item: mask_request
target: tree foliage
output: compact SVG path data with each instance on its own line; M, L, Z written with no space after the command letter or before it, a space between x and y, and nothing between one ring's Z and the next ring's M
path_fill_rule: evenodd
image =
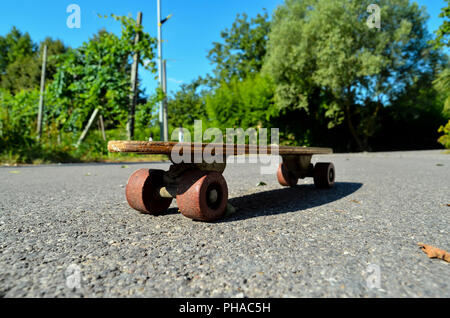
M56 72L56 56L65 52L67 49L60 40L54 40L48 37L39 45L34 43L28 33L22 33L17 28L13 27L11 31L4 37L0 37L0 75L1 87L13 93L19 93L22 89L29 90L39 87L40 81L42 61L42 51L45 44L48 48L46 77L51 80Z
M24 90L14 95L4 89L0 89L0 130L1 142L0 147L2 151L9 150L18 146L29 146L34 142L33 138L36 129L37 108L36 106L39 99L39 91L37 90L26 91Z
M18 92L22 89L29 89L34 87L39 80L39 68L36 62L36 55L37 47L32 41L28 33L24 34L14 27L4 38L0 38L0 48L1 46L0 60L1 87L2 87L12 92Z
M439 13L439 17L444 19L443 23L442 24L436 32L437 37L436 38L434 42L437 48L438 47L449 47L450 45L449 41L450 29L450 0L444 0L447 2L447 6L443 8L442 9L440 15Z
M248 22L248 17L245 13L242 16L238 15L231 28L221 32L222 42L214 42L213 47L208 54L208 58L215 66L214 74L218 82L231 80L232 76L242 79L249 75L257 74L261 70L266 52L266 45L270 28L270 22L266 11L263 15L259 14Z
M248 76L244 79L239 79L237 76L232 78L229 82L223 81L218 88L206 96L206 108L209 120L212 126L226 128L269 127L271 118L278 113L273 101L274 89L274 85L270 77L257 74L256 75Z
M438 130L438 132L443 134L438 140L442 145L448 149L450 149L450 119L445 126L443 124Z
M120 36L101 30L79 48L60 56L58 67L58 71L52 84L51 89L56 99L57 107L54 107L54 116L64 128L73 131L78 131L82 129L90 114L97 108L101 109L103 116L117 124L125 123L128 110L130 89L130 68L131 58L136 52L141 57L140 62L141 66L155 73L154 53L156 40L144 32L142 26L138 26L135 20L129 17L120 17L113 15L113 18L121 23L122 31ZM136 46L134 40L136 32L140 32L140 41Z
M438 140L441 144L450 149L450 67L447 63L447 65L438 75L434 83L436 90L441 93L444 99L444 105L443 114L448 120L447 124L441 126L438 130L439 133L445 133ZM434 42L437 47L449 47L450 45L449 41L450 29L450 0L446 0L447 6L443 8L441 14L438 16L445 19L442 24L439 28L437 32L437 36Z
M169 121L172 127L176 128L181 127L189 127L193 125L195 120L200 120L206 117L205 101L203 97L206 93L201 91L201 87L207 83L203 78L198 78L189 84L185 84L181 85L180 90L176 92L174 96L168 100L169 117Z
M279 107L292 109L302 108L308 111L310 96L318 86L333 97L329 106L328 116L338 122L345 122L359 149L367 148L367 138L374 134L374 129L365 129L370 126L375 127L376 114L394 98L425 73L434 71L438 57L428 43L430 39L425 26L427 15L417 5L406 0L382 1L378 3L381 9L381 29L371 29L366 25L368 1L287 0L285 4L276 10L269 39L268 54L264 70L272 76L277 84L276 93L276 101ZM360 125L354 122L359 118Z
M273 84L268 77L260 77L260 71L263 66L270 26L269 15L265 12L250 19L245 13L237 16L230 29L226 29L220 33L222 41L213 43L213 47L207 57L214 66L213 75L207 75L203 78L199 77L188 84L182 85L180 89L169 101L169 122L172 127L191 127L195 120L203 120L205 125L219 127L234 127L239 123L245 128L257 125L262 122L268 123L265 117L271 117L270 110L262 111L267 107L273 107Z

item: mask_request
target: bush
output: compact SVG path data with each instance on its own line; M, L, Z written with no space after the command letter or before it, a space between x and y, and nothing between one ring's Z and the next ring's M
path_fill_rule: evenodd
M5 90L0 90L0 154L9 154L9 156L16 156L19 161L27 157L28 152L36 146L36 135L37 107L40 93L36 90L28 91L22 91L14 96Z
M447 124L445 126L441 126L438 131L440 133L444 133L438 140L438 142L442 144L445 148L450 149L450 119Z

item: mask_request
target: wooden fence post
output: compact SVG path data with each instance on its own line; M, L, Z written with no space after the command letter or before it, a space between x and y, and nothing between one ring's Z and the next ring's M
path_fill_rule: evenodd
M39 106L37 124L37 137L38 141L41 139L42 133L44 106L45 81L46 74L47 52L47 45L44 45L43 52L42 70L41 72L40 93Z
M127 127L127 132L128 140L132 140L134 138L135 114L135 110L137 99L138 77L139 55L138 53L135 53L133 57L133 61L131 73L131 86L130 101L128 118ZM138 26L142 25L142 12L138 12L137 23ZM140 39L140 35L138 31L135 37L135 46L139 43Z
M100 113L99 120L99 127L101 131L103 139L104 139L105 142L106 140L106 136L104 122L103 117Z
M90 119L88 123L78 141L76 145L77 149L79 147L86 137L87 135L99 112L99 108L96 108L92 114Z

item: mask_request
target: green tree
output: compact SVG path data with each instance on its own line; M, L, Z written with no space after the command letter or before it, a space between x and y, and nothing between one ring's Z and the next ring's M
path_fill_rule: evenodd
M176 92L173 98L169 98L168 103L170 125L176 128L179 127L185 127L185 128L193 126L195 120L201 120L206 118L206 113L204 96L204 92L200 91L202 85L206 84L204 80L200 77L190 83L181 85L180 90Z
M8 47L6 39L4 37L0 36L0 82L1 80L1 76L5 74L6 68L8 64L8 56L7 58Z
M27 149L34 145L35 141L34 137L36 129L37 107L36 108L39 98L39 90L21 91L15 95L11 94L8 90L0 89L0 153L10 152L19 152L21 156L24 156Z
M208 58L215 66L214 72L217 82L230 79L237 76L240 80L249 75L258 73L262 68L264 56L266 55L266 46L270 29L270 23L267 13L259 14L248 22L248 16L244 13L242 16L238 15L231 29L226 29L220 33L224 42L213 42L213 49L208 53Z
M54 40L49 37L44 40L38 47L31 39L28 33L24 34L14 27L4 38L0 36L0 71L1 87L2 87L13 93L17 93L24 89L29 90L39 87L42 61L42 51L44 44L48 46L47 63L47 79L51 80L56 72L56 56L63 53L67 50L63 43L59 40Z
M236 128L241 127L245 129L251 127L271 127L270 121L273 116L277 115L278 111L275 106L273 98L274 94L274 85L270 77L257 74L240 80L237 76L231 78L229 82L222 81L218 87L206 96L206 108L210 125L215 127L230 128Z
M60 56L57 73L51 89L56 99L54 103L59 106L53 108L55 119L66 129L70 131L78 131L83 128L90 115L96 108L100 108L104 117L116 125L125 125L128 110L130 89L130 70L131 58L136 52L141 56L140 63L145 69L155 72L154 55L156 40L147 33L143 31L143 27L137 25L136 21L129 17L120 17L112 15L114 19L120 22L122 26L122 31L120 36L102 30L76 50L71 50ZM135 46L134 39L137 32L141 34L139 43Z
M36 46L32 41L30 35L27 33L24 34L15 27L13 27L10 32L6 35L5 39L6 43L6 57L9 65L23 57L31 55L36 52Z
M441 72L437 77L434 83L436 90L443 96L444 100L444 107L443 114L448 121L448 123L444 126L443 124L438 131L439 133L443 132L445 134L437 140L447 148L450 148L450 68L448 64ZM440 26L437 32L437 36L434 42L437 47L449 47L450 45L448 38L450 33L450 0L446 0L447 4L447 7L442 8L442 12L440 13L439 17L444 18L443 24Z
M276 102L280 108L309 110L311 97L318 88L322 91L321 95L330 97L322 106L327 109L326 115L335 126L345 123L358 149L368 149L368 138L375 133L378 112L419 77L435 67L438 57L428 44L429 38L425 24L427 17L424 10L406 0L378 1L381 11L381 29L370 29L366 23L368 17L367 8L372 1L353 1L339 0L335 1L317 0L286 0L285 4L275 11L269 40L268 51L264 71L272 76L277 84L276 91Z
M440 15L439 13L439 17L443 18L444 20L442 24L436 32L437 37L436 38L434 42L437 47L444 47L442 46L449 47L450 45L449 40L448 38L450 34L450 0L444 0L447 2L447 6L443 8L442 9Z
M436 90L441 93L445 101L444 110L444 115L448 118L450 118L450 67L448 63L447 64L438 75L434 83ZM437 48L447 47L447 49L450 45L448 38L450 33L450 0L446 0L447 4L447 7L442 8L442 11L439 16L445 19L442 24L439 28L437 32L437 36L433 43L434 43Z
M242 90L243 83L248 76L257 77L248 81L254 84L262 83L266 86L255 88L247 86L248 90L265 91L267 83L260 79L258 75L262 67L266 49L270 25L269 17L266 12L250 19L246 14L238 15L231 28L221 32L222 42L215 42L207 57L215 67L212 75L207 75L203 78L196 79L189 84L182 85L180 90L176 93L174 97L169 99L169 121L172 127L191 127L196 119L202 119L207 126L214 122L217 127L224 127L233 120L229 117L218 120L219 113L227 113L226 109L230 107L236 108L249 104L240 102L234 105L227 104L219 105L222 94L231 94L235 98L236 90ZM256 114L250 114L246 109L241 109L238 114L248 116L250 118L241 118L242 122L259 122L259 118L255 120ZM211 120L207 117L211 116L215 118ZM267 96L261 96L263 100Z
M445 118L450 119L450 66L447 66L438 74L434 82L433 81L434 87L441 95L444 101L443 114Z
M4 88L12 92L17 92L23 89L30 89L34 87L35 83L39 81L39 68L36 62L36 46L32 41L28 33L22 33L14 26L11 31L6 35L4 39L0 41L0 46L2 46L2 51L0 54L0 63L1 85Z
M36 55L27 55L19 58L15 61L7 66L5 75L2 77L2 81L1 86L6 89L15 94L20 92L22 90L30 90L37 87L39 85L41 70L40 72L39 61Z

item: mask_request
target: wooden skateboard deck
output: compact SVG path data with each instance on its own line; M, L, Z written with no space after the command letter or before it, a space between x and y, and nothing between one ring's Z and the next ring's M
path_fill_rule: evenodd
M192 153L199 152L203 152L206 146L219 148L222 147L222 153L234 155L249 154L271 154L271 149L270 145L265 147L254 146L248 145L212 144L202 143L204 144L169 142L156 142L134 141L110 141L108 144L108 151L115 153L127 153L150 154L157 154L170 155L174 147L179 146L181 148L190 147ZM334 153L331 148L305 147L277 146L278 154L282 156L295 155L305 155L328 154Z

